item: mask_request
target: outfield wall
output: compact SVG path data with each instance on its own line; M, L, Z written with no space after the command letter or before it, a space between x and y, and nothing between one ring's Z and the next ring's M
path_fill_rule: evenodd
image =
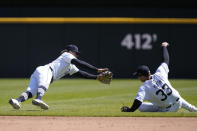
M197 46L196 42L197 26L197 9L191 9L128 9L66 9L60 8L56 9L28 8L19 9L15 8L10 9L2 8L0 10L6 13L0 14L0 37L1 49L0 54L1 64L0 77L29 77L33 71L37 66L47 64L56 58L67 43L74 43L78 45L81 53L80 58L90 63L99 67L109 67L114 73L116 78L129 78L139 64L145 64L149 66L153 72L154 72L161 62L161 54L160 43L163 41L168 41L171 46L169 47L170 57L170 78L197 78L197 71L196 52Z

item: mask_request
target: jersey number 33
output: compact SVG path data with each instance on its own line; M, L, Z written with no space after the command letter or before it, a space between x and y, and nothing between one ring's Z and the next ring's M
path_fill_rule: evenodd
M159 95L161 96L161 101L165 101L169 95L170 96L172 94L172 90L170 88L167 84L164 84L161 89L160 89L156 91L156 95L160 96Z

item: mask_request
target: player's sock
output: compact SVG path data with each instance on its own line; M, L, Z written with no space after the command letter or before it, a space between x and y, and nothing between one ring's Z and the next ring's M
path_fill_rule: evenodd
M38 91L36 99L40 99L41 100L43 96L47 89L43 86L39 86L41 87L38 87Z
M32 93L27 91L25 92L24 92L20 95L22 96L19 96L16 100L20 103L25 101L30 98L32 98Z

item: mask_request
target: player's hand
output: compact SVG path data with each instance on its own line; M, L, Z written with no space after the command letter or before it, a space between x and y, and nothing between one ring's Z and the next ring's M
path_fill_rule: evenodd
M124 106L121 108L121 112L131 112L131 108L128 107L128 106Z
M164 42L160 45L163 47L166 47L170 45L168 44L170 43Z
M107 68L100 68L100 70L99 68L97 72L100 73L107 71L109 71L109 69Z

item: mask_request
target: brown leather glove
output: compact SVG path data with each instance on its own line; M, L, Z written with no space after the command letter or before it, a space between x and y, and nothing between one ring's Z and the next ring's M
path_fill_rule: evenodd
M110 71L105 71L101 73L97 76L97 80L101 82L102 83L106 84L110 84L111 81L113 77L113 73Z

